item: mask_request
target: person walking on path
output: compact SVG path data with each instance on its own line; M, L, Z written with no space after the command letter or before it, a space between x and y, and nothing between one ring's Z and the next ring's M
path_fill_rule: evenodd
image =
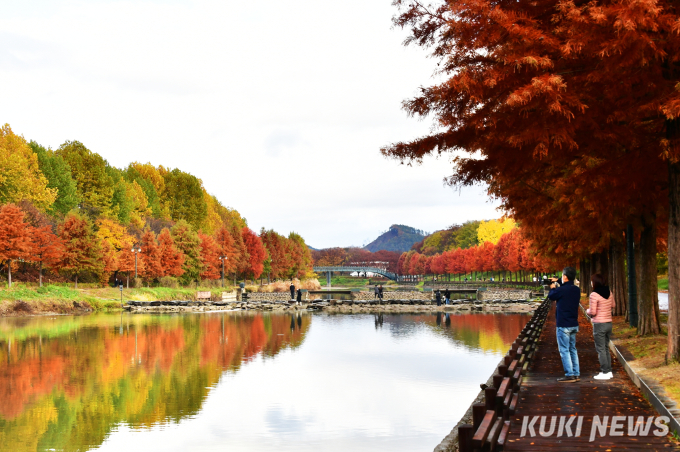
M450 304L450 299L451 293L450 295L450 291L447 287L444 292L445 304L448 305Z
M296 289L294 283L293 285L293 281L291 281L290 288L291 300L294 300L295 298L295 291Z
M591 283L594 291L590 294L590 305L587 314L591 316L591 320L593 324L593 335L601 369L600 373L593 378L597 380L609 380L613 377L609 344L612 332L612 309L614 305L614 297L608 286L605 285L604 277L600 273L596 273L591 276Z
M435 293L435 297L437 305L437 306L441 306L441 293L439 289L437 289Z
M557 287L557 278L553 278L553 282L550 286L550 290L548 297L552 300L556 301L556 333L559 352L561 357L565 373L565 377L559 378L558 381L572 383L580 380L580 373L578 356L576 348L576 336L579 329L578 324L578 312L580 305L580 289L573 284L576 274L574 267L567 267L563 270L562 279L562 285Z
M377 283L374 287L374 299L380 298L379 297L379 289Z

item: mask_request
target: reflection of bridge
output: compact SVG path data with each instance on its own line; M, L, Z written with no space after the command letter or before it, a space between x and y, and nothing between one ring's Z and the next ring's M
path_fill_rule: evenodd
M330 287L330 278L331 272L369 272L382 275L391 280L399 281L399 277L395 273L389 272L384 269L376 267L362 266L322 266L318 267L313 267L314 272L327 272L327 282Z

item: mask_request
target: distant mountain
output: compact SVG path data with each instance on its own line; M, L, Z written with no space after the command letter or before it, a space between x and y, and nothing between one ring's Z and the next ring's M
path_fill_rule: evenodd
M387 232L383 233L376 239L363 248L369 251L374 252L382 250L401 252L410 250L414 244L423 240L427 234L424 231L415 229L415 228L403 225L392 225Z
M319 251L319 249L317 249L309 245L307 245L308 248L313 251Z

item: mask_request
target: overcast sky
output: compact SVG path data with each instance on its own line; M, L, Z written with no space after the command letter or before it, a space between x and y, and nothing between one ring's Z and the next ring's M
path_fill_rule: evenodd
M431 83L434 63L421 48L403 48L404 32L391 28L392 0L298 0L220 1L148 0L122 1L2 0L0 7L0 123L9 123L15 132L54 149L67 140L78 140L119 168L135 161L180 168L201 178L207 190L246 217L251 229L272 228L283 234L296 230L313 247L364 245L396 222L431 232L465 220L498 218L500 214L481 187L458 192L442 185L442 179L452 172L448 159L430 159L421 166L407 167L379 155L380 146L426 134L432 124L405 116L400 101L415 94L419 86Z

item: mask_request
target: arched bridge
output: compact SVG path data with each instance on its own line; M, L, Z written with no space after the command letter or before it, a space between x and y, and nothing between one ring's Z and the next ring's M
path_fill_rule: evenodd
M320 266L318 267L313 267L313 272L326 272L328 275L331 272L369 272L382 275L391 280L398 281L399 279L398 275L380 268L375 267L361 266Z

